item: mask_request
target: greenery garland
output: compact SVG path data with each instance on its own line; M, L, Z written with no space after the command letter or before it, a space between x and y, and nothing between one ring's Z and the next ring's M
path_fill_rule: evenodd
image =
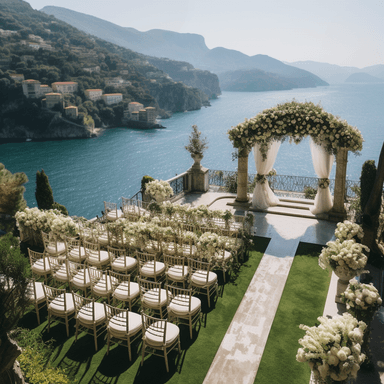
M362 150L363 137L358 129L350 125L345 121L325 111L322 107L311 102L300 103L294 100L293 101L278 105L272 108L264 110L251 119L247 119L243 122L232 128L227 132L234 147L240 150L248 149L248 153L255 144L259 144L263 158L265 159L270 143L275 140L285 141L288 138L296 144L300 143L304 137L310 136L316 144L323 146L328 153L337 154L338 148L345 148L350 151L356 153Z

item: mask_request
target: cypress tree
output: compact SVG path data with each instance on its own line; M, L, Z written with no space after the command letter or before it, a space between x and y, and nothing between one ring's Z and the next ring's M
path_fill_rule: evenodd
M360 180L361 196L360 201L361 207L361 211L364 212L364 209L367 203L374 185L376 176L376 171L377 171L374 160L368 160L363 163L362 170Z
M50 186L48 177L43 170L41 172L37 171L36 176L36 190L35 195L39 210L40 208L45 210L52 209L52 205L54 204L53 194L51 186Z

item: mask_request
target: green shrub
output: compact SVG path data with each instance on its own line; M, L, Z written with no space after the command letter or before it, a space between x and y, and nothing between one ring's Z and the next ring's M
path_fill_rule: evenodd
M227 176L225 176L224 181L225 188L227 192L232 193L237 193L237 179L238 175L236 171L235 173Z
M52 209L56 209L62 213L64 215L68 216L68 211L65 206L56 202L55 201L52 205Z
M375 181L376 175L376 168L374 160L368 160L363 163L362 170L360 180L360 188L361 192L360 201L361 211L364 212L365 205L366 205L370 196Z
M73 380L69 380L64 370L53 367L49 360L51 354L53 350L51 342L44 343L40 334L24 329L18 329L12 336L16 339L19 345L23 350L22 354L19 356L18 361L27 381L31 384L66 384L73 383Z
M317 191L315 188L309 186L305 186L304 189L304 194L306 199L315 199L315 198Z
M141 181L141 191L144 192L145 192L145 187L147 183L156 180L150 176L146 175L144 176L143 177Z

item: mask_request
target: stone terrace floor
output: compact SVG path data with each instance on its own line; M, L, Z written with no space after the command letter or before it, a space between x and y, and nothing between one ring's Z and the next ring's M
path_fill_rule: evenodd
M336 224L328 221L279 215L269 213L253 212L255 219L256 235L271 239L258 268L217 352L203 384L230 383L250 384L254 382L261 359L275 315L293 260L299 242L305 242L325 245L327 241L332 240ZM357 384L369 384L384 383L384 350L383 346L384 338L384 311L378 313L372 323L372 340L371 345L375 370L369 373L359 372ZM244 214L243 210L226 204L234 200L235 196L227 193L208 192L188 194L176 203L182 204L189 203L195 206L202 204L208 205L212 209L230 210L237 214ZM343 313L343 305L336 305L334 300L337 282L337 278L333 273L323 316L332 316Z

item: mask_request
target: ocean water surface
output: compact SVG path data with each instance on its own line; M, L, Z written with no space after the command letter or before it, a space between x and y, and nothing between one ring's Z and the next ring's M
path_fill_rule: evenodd
M43 169L49 177L55 201L65 205L71 215L83 216L90 218L100 214L103 207L103 201L118 202L121 196L130 197L140 189L140 181L143 175L147 174L155 178L167 179L187 170L194 163L189 154L185 149L193 123L197 125L209 142L209 146L201 163L207 168L219 170L236 170L237 162L232 161L233 148L226 133L231 127L267 108L295 99L300 102L309 101L321 104L325 110L346 120L361 131L365 141L360 157L349 153L347 179L359 180L362 165L365 160L372 159L377 162L384 139L384 84L342 84L325 87L284 91L251 93L233 92L225 92L216 100L211 101L212 106L196 111L174 114L172 118L161 122L167 129L145 130L118 128L106 130L101 136L92 139L0 144L0 160L10 172L25 172L29 179L26 188L25 197L30 208L37 205L34 195L36 171ZM281 145L274 168L281 175L315 176L310 153L308 139L297 145L286 142ZM249 173L256 173L253 156L249 155ZM331 177L334 177L334 165Z

